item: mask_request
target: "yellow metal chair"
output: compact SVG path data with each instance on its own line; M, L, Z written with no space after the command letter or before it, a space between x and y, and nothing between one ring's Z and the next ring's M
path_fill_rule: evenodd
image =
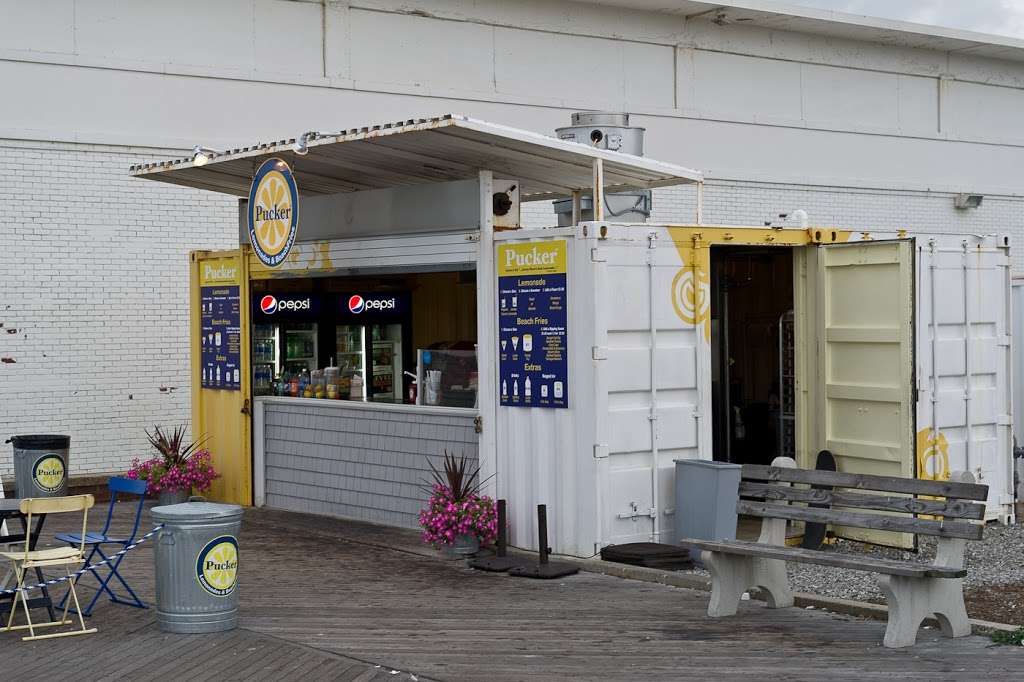
M46 498L31 498L20 501L20 512L26 516L27 527L31 528L33 515L75 512L82 512L82 542L76 547L60 547L37 550L30 550L30 534L27 532L23 551L0 551L0 555L12 561L16 579L16 587L20 589L15 595L5 631L28 629L31 635L21 638L25 641L92 633L97 632L96 628L87 629L83 618L75 589L74 580L67 581L72 600L67 600L60 620L40 623L32 623L26 591L19 591L24 585L28 570L37 567L63 566L68 576L83 565L85 560L85 542L88 511L94 504L93 495L86 495ZM81 628L68 631L37 635L34 629L39 628L72 624L67 615L73 600ZM14 626L13 623L19 597L24 607L27 624Z

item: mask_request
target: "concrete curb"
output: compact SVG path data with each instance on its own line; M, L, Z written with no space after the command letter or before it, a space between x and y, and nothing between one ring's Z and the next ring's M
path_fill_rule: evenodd
M555 560L576 565L583 571L639 581L710 592L711 588L711 579L693 574L669 571L615 563L594 559L581 559L560 556ZM858 617L885 621L888 617L888 609L886 605L842 599L804 593L795 593L795 608L809 608ZM978 635L990 635L995 632L1016 632L1018 626L975 619L971 619L972 633ZM751 591L751 598L764 601L760 591ZM937 628L939 624L933 619L926 619L925 624ZM518 550L515 554L527 554Z

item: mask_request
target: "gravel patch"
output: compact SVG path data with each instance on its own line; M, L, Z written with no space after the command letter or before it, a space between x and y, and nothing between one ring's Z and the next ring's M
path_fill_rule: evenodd
M1024 585L1024 525L993 525L986 527L982 541L967 541L966 556L967 576L964 580L965 589L1007 585ZM876 577L873 573L791 562L787 564L790 584L794 591L839 598L882 603L884 598L876 583ZM920 552L915 553L840 540L822 550L857 555L930 563L935 559L936 538L920 537ZM696 569L695 574L707 576L707 571Z

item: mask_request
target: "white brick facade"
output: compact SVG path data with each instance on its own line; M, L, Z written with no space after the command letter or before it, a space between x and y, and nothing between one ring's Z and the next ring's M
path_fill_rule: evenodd
M171 151L0 140L0 202L5 208L5 265L0 270L0 357L13 361L0 363L0 436L56 432L71 435L70 475L124 470L131 458L149 454L143 429L185 422L189 418L188 325L188 251L199 248L229 248L237 243L236 201L230 197L133 179L125 172L130 164L175 154ZM12 474L10 445L0 448L0 474Z
M214 4L96 0L90 12L76 11L76 4L0 0L0 78L8 96L0 98L0 198L5 208L5 267L0 270L0 356L15 362L0 364L0 438L38 431L72 435L72 474L118 471L147 450L142 428L185 421L189 417L187 255L190 249L232 247L237 241L235 199L127 177L129 164L182 155L181 148L200 143L223 149L300 134L454 112L543 133L568 124L571 110L629 110L634 124L646 127L648 156L708 171L704 222L757 225L800 207L813 223L863 229L998 233L1024 238L1021 181L1024 153L1019 112L1024 104L1024 50L1005 44L995 56L950 46L919 28L895 27L879 36L849 37L850 24L819 22L801 32L747 22L743 8L731 10L737 21L720 21L720 11L687 13L631 0L585 3L491 0L366 0L362 3L268 0L222 0ZM689 223L695 219L694 189L656 191L653 221ZM549 202L525 205L523 222L532 226L556 224ZM973 191L986 195L981 209L954 210L952 192ZM0 447L0 474L11 474L10 447ZM1024 248L1014 249L1013 270L1024 274Z
M767 221L778 221L779 214L801 209L807 211L810 225L834 226L861 231L890 231L905 229L914 232L973 234L1010 234L1012 245L1024 240L1024 197L1006 196L985 196L981 207L974 209L955 209L953 193L892 190L874 190L837 187L708 180L704 194L703 220L704 224L762 225ZM654 192L651 222L692 224L695 220L696 190L692 187L660 189ZM550 202L534 202L523 205L522 215L524 224L533 227L553 226L557 223ZM1012 267L1015 275L1024 274L1024 242L1017 248L1011 248Z

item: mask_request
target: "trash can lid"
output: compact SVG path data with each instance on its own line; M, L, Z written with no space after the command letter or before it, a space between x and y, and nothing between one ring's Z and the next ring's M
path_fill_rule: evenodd
M189 520L213 520L238 516L242 515L242 509L239 505L204 502L188 502L178 504L153 507L151 513L154 520L169 522Z
M709 460L683 459L676 459L672 461L677 465L682 465L685 467L699 467L708 468L731 469L741 469L743 465L725 462Z
M9 440L15 448L33 450L64 449L68 449L70 444L70 436L64 435L17 435L11 437Z

